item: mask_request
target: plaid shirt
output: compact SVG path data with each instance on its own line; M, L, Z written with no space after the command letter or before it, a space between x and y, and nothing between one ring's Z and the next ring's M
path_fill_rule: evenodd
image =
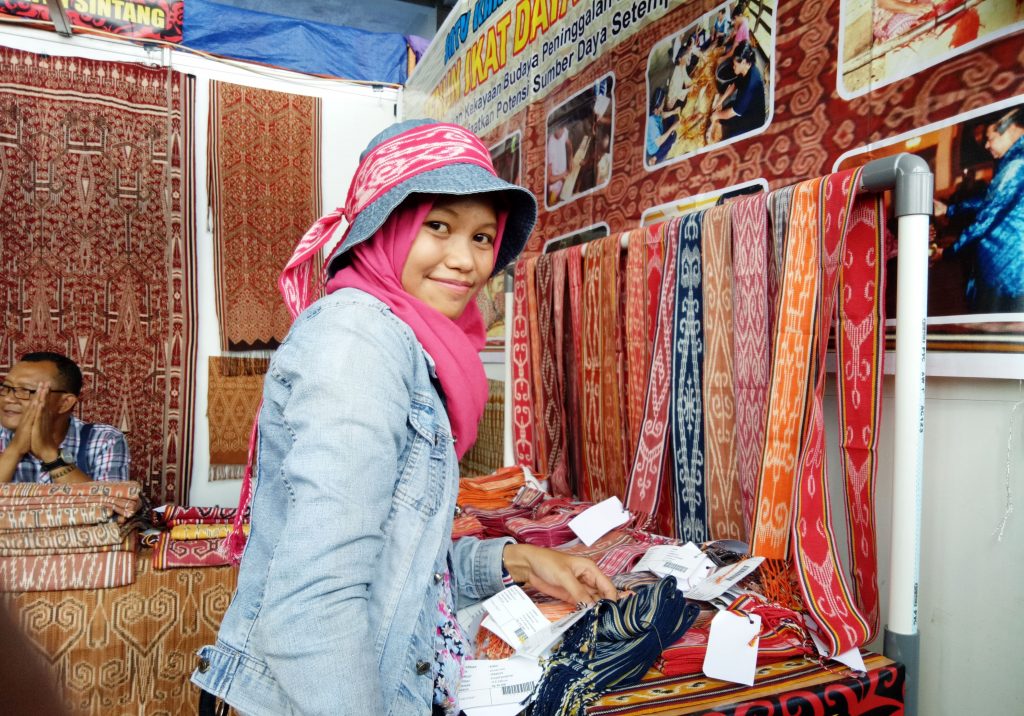
M89 441L85 448L86 465L78 464L79 469L94 480L111 481L127 480L129 476L130 457L128 447L123 434L113 426L97 423L92 425ZM13 479L14 483L51 483L49 473L42 470L41 461L29 452L18 463ZM77 462L80 456L79 443L83 422L72 416L66 436L60 446L60 450L74 456ZM0 453L6 450L12 436L12 431L0 427Z

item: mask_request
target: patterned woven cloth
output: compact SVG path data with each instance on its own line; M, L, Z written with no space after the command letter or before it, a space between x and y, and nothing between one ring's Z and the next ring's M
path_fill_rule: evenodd
M160 526L172 527L176 525L189 524L207 524L232 523L237 512L237 508L211 507L183 507L175 505L167 505L167 506L153 510L152 517L155 525Z
M120 526L114 522L106 522L100 524L37 529L7 530L0 531L0 553L8 555L10 550L35 550L64 551L77 548L89 548L120 544L124 537Z
M587 706L610 688L638 683L662 652L664 645L676 642L692 624L700 610L696 604L688 603L677 588L674 577L668 577L649 587L642 588L616 602L602 600L584 617L566 632L562 644L547 663L533 703L528 713L538 716L583 716Z
M115 513L112 507L104 505L87 504L85 505L57 505L37 507L0 507L0 530L21 530L94 525L110 520Z
M241 479L247 458L250 432L262 397L263 381L269 362L265 358L209 357L209 368L208 411L210 443L210 480Z
M127 481L123 482L90 482L70 484L15 484L11 483L0 485L0 510L76 506L97 506L110 508L118 515L124 518L134 515L141 507L141 488L138 482Z
M244 350L275 347L283 340L292 319L277 290L278 276L304 233L321 214L320 169L321 99L212 81L208 155L210 200L213 212L217 300L222 350ZM309 284L318 287L323 283L314 271Z
M133 541L131 549L115 551L0 557L0 585L3 591L14 592L38 591L43 592L64 590L113 588L131 584L135 578L135 554Z
M159 570L178 568L213 567L229 565L230 561L222 548L223 538L208 539L174 540L169 533L161 533L153 550L152 560L153 568Z
M55 350L73 358L87 378L81 398L89 420L115 426L126 435L132 457L131 476L154 502L187 501L191 471L197 315L193 181L193 78L168 69L67 57L46 56L0 47L0 210L4 228L0 251L0 293L7 297L0 375L9 372L14 357L30 351Z

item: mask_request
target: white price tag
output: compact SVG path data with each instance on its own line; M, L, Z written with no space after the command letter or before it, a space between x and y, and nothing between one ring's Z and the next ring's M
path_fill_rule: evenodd
M702 601L709 601L719 596L735 584L755 570L764 561L765 557L754 557L720 568L710 575L702 582L684 593L688 599Z
M545 617L520 587L513 585L483 602L489 617L482 624L515 648L521 647L533 634L550 625L550 621Z
M460 625L464 634L475 644L477 634L482 621L486 614L486 608L483 600L471 604L457 611L456 618Z
M469 711L473 709L481 709L510 705L519 705L522 710L537 684L542 673L542 669L537 660L514 656L507 659L495 660L469 660L464 662L463 674L458 693L460 707L469 714L485 714L510 713L506 710L496 711Z
M528 638L526 642L517 650L517 654L537 659L545 655L548 651L566 631L587 613L588 609L581 609L551 623Z
M613 529L622 525L629 521L630 515L624 508L618 497L611 497L589 508L572 519L568 524L570 528L588 547L593 545L596 541Z
M632 571L649 571L661 577L674 576L677 581L677 587L684 592L707 578L715 569L714 563L691 541L681 546L667 545L651 546Z
M749 616L728 611L723 611L716 614L711 623L707 649L703 665L703 671L708 677L752 686L754 682L761 621L761 616L753 614Z

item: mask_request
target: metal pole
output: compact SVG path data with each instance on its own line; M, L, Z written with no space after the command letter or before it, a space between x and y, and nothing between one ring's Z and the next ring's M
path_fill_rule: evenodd
M904 153L868 163L862 174L862 190L880 191L894 187L894 204L898 225L898 246L893 488L888 621L885 628L884 651L887 656L906 666L905 714L916 716L918 709L919 669L918 597L920 565L920 533L923 473L928 247L928 224L933 210L934 178L925 161L914 155Z

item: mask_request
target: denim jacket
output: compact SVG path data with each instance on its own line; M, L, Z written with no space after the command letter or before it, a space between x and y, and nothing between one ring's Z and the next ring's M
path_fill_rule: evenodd
M251 518L252 529L240 567L237 590L223 620L215 645L202 647L192 681L246 714L392 714L399 716L430 713L436 667L434 653L442 577L451 552L453 588L459 600L480 599L501 590L501 540L463 539L451 544L451 526L457 491L458 468L448 418L435 384L433 364L409 328L379 300L355 289L342 289L316 302L299 317L271 362L265 382Z

